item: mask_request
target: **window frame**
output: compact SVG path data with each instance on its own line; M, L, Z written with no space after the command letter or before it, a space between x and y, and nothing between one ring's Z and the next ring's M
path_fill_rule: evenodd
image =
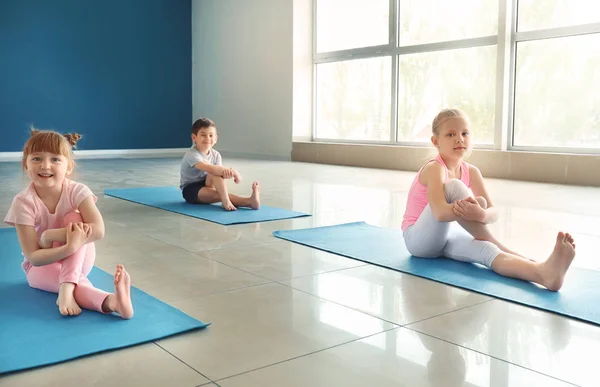
M398 141L398 64L400 55L496 45L496 77L494 137L493 144L475 144L474 149L490 149L502 151L525 151L555 153L600 154L600 148L521 146L514 146L515 85L516 79L516 51L518 43L546 39L600 33L600 22L546 29L517 32L518 0L498 0L498 34L489 36L404 46L398 46L399 36L399 0L389 0L389 44L317 53L316 49L318 0L312 0L313 19L312 28L313 79L312 106L312 124L311 135L312 141L331 143L370 144L419 147L427 147L431 144L424 142ZM378 141L334 139L318 138L317 133L317 68L318 64L378 57L383 56L391 57L392 68L391 85L390 138L386 141Z

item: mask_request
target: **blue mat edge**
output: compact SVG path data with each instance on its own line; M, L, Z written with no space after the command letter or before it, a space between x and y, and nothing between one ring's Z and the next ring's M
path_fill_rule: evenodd
M149 204L142 203L119 196L115 193L111 193L110 191L115 191L123 189L144 188L151 188L172 187L174 186L153 186L149 187L138 187L116 188L110 188L102 190L105 195L130 202L170 212L213 223L227 226L228 225L246 224L266 222L298 218L313 216L311 214L295 211L289 210L285 210L287 211L294 212L298 214L292 217L284 218L262 220L260 221L247 221L225 222L219 222L214 220L203 218L180 212L175 211L161 207Z
M374 265L375 266L385 268L393 271L405 273L401 271L391 268L387 266L375 263L358 258L348 255L337 252L333 252L316 246L305 243L300 242L295 239L281 235L281 233L288 232L298 231L307 229L293 229L289 230L277 230L272 233L275 237L285 240L304 246L312 248L339 256ZM363 221L358 221L356 222L351 222L327 226L317 227L314 229L334 227L338 226L361 225L363 224L373 226ZM430 278L411 273L405 272L408 274L423 278L431 279ZM434 281L443 283L443 282L432 279ZM372 227L378 227L377 225Z
M174 333L161 335L148 340L144 340L130 344L118 345L91 353L73 356L69 358L46 362L32 367L28 366L17 368L7 372L0 372L0 375L8 375L26 370L34 369L63 363L103 353L114 351L125 348L132 347L167 338L176 336L193 331L204 329L211 325L212 323L207 323L199 320L163 301L136 287L135 286L136 291L142 293L147 296L155 299L171 307L172 308L198 322L196 325ZM15 231L13 227L0 227L0 233L6 233ZM94 268L110 275L111 274L94 265Z
M189 328L172 334L168 334L131 344L119 345L108 348L91 353L73 356L68 358L55 361L51 361L32 366L28 366L17 368L7 372L0 372L0 376L6 376L28 370L32 370L36 369L64 363L109 352L115 351L126 348L133 347L163 339L176 336L197 330L204 329L212 323L203 323L198 326Z
M456 288L465 290L516 304L569 318L589 324L599 325L593 321L588 320L566 313L562 313L545 307L528 304L512 298L504 297L488 292L448 283L441 280L415 273L404 271L380 264L354 257L349 255L336 252L305 243L300 242L292 238L281 235L281 233L305 230L307 229L293 229L289 230L279 230L273 231L273 235L278 238L329 253L369 264L397 272L425 279L439 283ZM373 227L382 228L382 227L372 225L363 221L358 221L326 226L316 227L315 229L320 228L324 229L338 226L367 225Z

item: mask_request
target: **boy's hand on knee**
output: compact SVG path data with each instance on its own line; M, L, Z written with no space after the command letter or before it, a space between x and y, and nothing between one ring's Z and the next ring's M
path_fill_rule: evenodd
M232 170L233 172L233 178L235 183L238 184L242 179L241 175L238 171L234 170Z
M231 168L225 168L223 172L222 178L223 177L225 179L229 179L233 177L234 176L233 174L234 170Z

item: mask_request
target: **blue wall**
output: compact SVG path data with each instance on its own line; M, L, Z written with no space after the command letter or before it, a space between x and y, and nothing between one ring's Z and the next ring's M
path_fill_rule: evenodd
M189 147L189 129L192 122L191 63L191 0L0 0L0 152L20 151L27 138L30 125L67 132L77 131L85 136L79 143L79 149L135 149Z

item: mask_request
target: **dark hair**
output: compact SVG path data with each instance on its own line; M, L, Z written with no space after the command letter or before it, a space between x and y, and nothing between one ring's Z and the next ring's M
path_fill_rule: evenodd
M40 130L32 128L30 133L30 137L24 146L22 164L25 168L27 158L31 153L42 152L48 152L54 154L60 154L71 160L73 159L72 150L82 136L76 133L61 134L55 131L45 130Z
M216 131L216 127L215 122L208 118L199 118L193 123L192 128L192 134L197 135L198 131L201 129L213 127Z

